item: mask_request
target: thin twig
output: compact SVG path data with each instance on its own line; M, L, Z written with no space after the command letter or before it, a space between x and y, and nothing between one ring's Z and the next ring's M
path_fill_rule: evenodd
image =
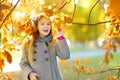
M71 1L73 0L69 0L68 5Z
M114 70L120 70L120 67L119 66L116 68L117 67L108 69L100 71L99 71L95 73L94 74L99 74L103 73ZM85 73L85 75L91 75L94 73Z
M120 76L120 67L119 69L117 78L119 78Z
M2 22L1 26L0 24L0 30L2 26L7 19L8 17L16 7L20 0L18 0L15 5L10 11Z
M89 25L90 21L91 14L93 10L97 4L100 0L97 0L97 1L92 7L89 13L88 19L88 23Z
M82 23L74 22L71 24L83 25L87 25L92 26L101 24L110 23L112 21L105 21L103 22L91 23Z
M59 9L60 12L63 8L64 8L67 3L66 1Z
M76 10L76 5L74 1L74 10L72 18L72 22L73 22Z

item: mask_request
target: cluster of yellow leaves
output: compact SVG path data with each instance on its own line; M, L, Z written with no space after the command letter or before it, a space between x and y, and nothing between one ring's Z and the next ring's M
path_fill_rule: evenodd
M23 20L24 21L18 22L18 28L20 32L20 33L24 33L29 35L33 34L36 30L37 29L32 22L30 18L30 16L26 16Z
M106 56L109 56L110 55L111 57L110 58L113 59L113 55L112 55L112 52L114 52L114 53L117 52L117 48L119 47L119 44L120 44L119 40L120 40L120 34L119 33L120 33L120 23L118 21L113 21L113 22L111 22L111 24L108 29L106 29L106 31L104 32L104 36L103 36L105 40L105 44L103 45L103 49L106 50L106 53L105 52ZM108 64L110 62L107 60L108 59L108 57L107 58L105 57L105 61L107 61L106 63ZM113 51L111 52L111 51Z
M117 76L108 76L108 80L117 80Z
M10 53L11 51L15 50L15 47L12 43L11 45L5 36L4 39L3 37L1 44L2 42L0 49L0 72L1 70L0 75L0 80L3 80L4 77L6 80L12 80L12 78L10 76L3 72L3 71L5 64L6 60L8 63L12 63L12 57Z
M52 22L52 29L54 33L52 34L56 35L56 32L59 30L64 29L68 27L69 26L67 25L72 23L72 20L67 14L61 13L56 5L57 4L52 4L54 5L48 5L50 6L43 5L42 9L42 13L46 14L44 15L49 17L50 17L50 18ZM25 17L25 18L17 22L17 24L19 31L29 35L33 34L36 30L37 29L32 22L33 19L31 19L31 15L30 14L26 16Z
M8 13L11 7L11 4L6 0L4 0L1 5L0 5L2 9L0 15L0 20L1 22Z
M84 61L83 65L81 62L80 64L80 58L76 58L75 63L77 63L73 66L73 70L77 75L79 77L81 72L84 73L84 74L89 72L93 74L95 73L95 70L92 68L88 66L87 67L88 61L88 59L86 58L83 59L83 63Z
M4 70L3 69L5 65L5 61L7 60L7 62L11 63L12 61L12 57L10 53L11 51L15 49L14 45L13 44L9 44L7 39L5 38L2 39L2 45L1 43L2 47L0 49L0 70Z
M67 63L66 60L61 59L60 61L59 59L59 63L63 65L65 69L67 67Z
M4 23L5 28L6 27L7 30L8 28L8 26L6 25L11 24L11 21L9 16L6 15L8 15L8 13L9 13L12 6L12 4L6 0L2 1L4 2L0 1L2 2L0 6L2 9L0 11L0 27L2 25L2 21L4 21L5 19L6 18L6 21ZM6 17L8 18L5 17L8 16Z
M58 10L56 4L52 4L54 5L45 6L45 4L42 8L43 12L47 15L45 16L50 16L48 17L53 16L54 16L56 12L57 14L58 12Z
M105 50L106 50L105 55L105 56L103 63L104 61L107 65L109 62L109 58L112 59L114 58L113 54L111 53L115 52L113 53L117 52L117 48L119 47L120 43L120 11L118 6L120 2L120 0L110 0L108 9L107 10L107 15L106 15L110 20L111 18L111 22L109 26L108 25L105 31L102 36L103 39L104 37L105 42L102 48Z

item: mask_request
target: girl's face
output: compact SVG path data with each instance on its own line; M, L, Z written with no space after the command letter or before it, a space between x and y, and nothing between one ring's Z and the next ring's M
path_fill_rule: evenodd
M46 17L42 17L38 22L38 30L41 37L45 37L46 36L50 33L51 29L51 24L50 19L49 19Z

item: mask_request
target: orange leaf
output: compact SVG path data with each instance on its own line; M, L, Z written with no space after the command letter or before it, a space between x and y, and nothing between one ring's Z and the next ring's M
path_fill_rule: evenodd
M7 80L14 80L10 77L8 77Z
M88 58L84 58L84 64L87 64L88 62Z
M10 9L10 6L6 5L7 4L2 4L1 7L3 9Z
M1 57L0 59L0 69L3 70L5 64L3 59Z
M76 58L76 60L75 61L77 65L80 63L80 58Z
M113 16L114 15L119 18L120 18L120 11L118 5L120 4L120 0L110 0L110 5L109 3L108 11L106 12L110 12Z
M81 72L85 73L86 71L86 67L81 66L80 69Z
M109 45L107 44L106 44L101 48L105 49L109 49Z
M12 56L11 55L8 51L4 51L4 55L9 63L13 62L12 61Z
M109 53L110 52L106 51L105 56L105 60L107 60L109 55Z
M8 43L7 42L7 38L5 36L2 40L2 44Z
M66 65L66 60L60 60L60 62L62 65Z
M43 6L43 11L46 15L47 16L52 16L54 12L53 13L54 9L53 11L53 6L49 5L50 6Z
M72 19L70 17L66 17L65 15L64 19L65 23L69 23L67 24L72 23Z

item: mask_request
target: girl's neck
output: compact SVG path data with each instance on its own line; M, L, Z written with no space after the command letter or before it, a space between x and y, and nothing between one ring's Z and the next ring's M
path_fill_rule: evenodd
M39 36L42 38L45 38L47 36L43 35L40 34Z

